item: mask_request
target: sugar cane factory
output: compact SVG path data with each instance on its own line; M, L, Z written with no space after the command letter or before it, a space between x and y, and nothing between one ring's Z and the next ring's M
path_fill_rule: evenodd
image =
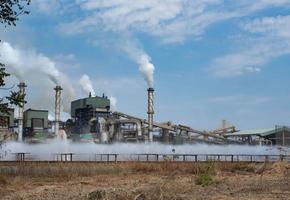
M147 109L148 119L142 119L135 116L120 112L112 112L110 108L111 104L109 98L104 94L100 96L90 94L86 97L81 99L77 99L71 102L71 119L61 122L60 115L62 93L63 89L59 85L54 88L55 94L55 115L53 120L48 119L49 110L39 110L23 106L18 108L18 118L14 118L14 109L10 109L8 114L1 113L1 138L7 140L15 140L29 142L41 142L47 139L57 137L66 137L73 141L83 142L88 141L106 144L118 142L130 143L157 142L168 144L181 144L185 143L194 144L198 143L217 144L224 144L281 145L286 146L290 145L290 129L285 126L277 126L272 129L241 131L237 130L235 126L228 126L226 121L223 120L221 128L213 131L200 131L183 124L174 124L170 122L160 123L154 121L154 89L150 87L147 91L148 98ZM18 85L20 94L25 94L25 90L28 86L23 82Z

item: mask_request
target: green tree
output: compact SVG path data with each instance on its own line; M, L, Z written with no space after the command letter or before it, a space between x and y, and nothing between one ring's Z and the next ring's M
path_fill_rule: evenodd
M7 26L16 26L16 22L19 20L19 16L29 14L29 13L26 9L25 11L25 6L27 6L30 4L31 0L0 0L0 21L4 26L4 28L7 28ZM11 105L21 106L25 103L25 95L22 95L18 92L12 91L12 88L5 88L6 84L5 79L11 75L5 71L5 64L1 63L0 64L0 89L3 90L7 90L11 91L9 96L1 97L0 100L0 112L3 113L8 113L10 104Z

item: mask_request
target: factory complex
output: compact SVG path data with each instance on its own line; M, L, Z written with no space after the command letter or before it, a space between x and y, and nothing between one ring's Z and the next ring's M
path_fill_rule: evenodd
M94 96L90 93L87 98L78 99L71 102L71 119L64 121L60 121L61 97L62 89L60 85L55 87L55 115L54 120L48 120L48 110L38 110L31 108L25 109L25 105L18 108L18 118L14 118L14 109L11 108L8 113L0 113L0 119L1 123L0 130L1 140L14 140L30 142L41 142L53 137L63 137L71 139L73 141L80 141L100 143L127 142L157 142L177 144L188 143L228 144L275 145L279 145L286 146L290 145L290 128L285 126L277 126L271 129L261 129L242 131L237 130L235 126L228 126L224 119L221 129L210 131L200 131L185 125L177 124L173 124L170 122L160 123L154 122L154 88L148 88L147 119L142 119L125 113L117 112L112 112L110 108L110 99L104 94L101 96ZM26 84L22 82L18 85L20 93L25 94Z

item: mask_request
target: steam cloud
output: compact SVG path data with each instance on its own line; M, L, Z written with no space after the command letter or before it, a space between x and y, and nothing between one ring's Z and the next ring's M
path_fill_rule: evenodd
M85 93L91 93L92 96L96 96L95 91L94 91L92 83L88 75L84 74L86 75L83 75L79 81L80 84L82 88Z
M151 61L151 59L149 55L139 46L137 41L126 39L121 40L124 41L120 44L120 48L124 50L129 56L129 57L137 63L139 64L139 70L147 83L148 87L153 87L154 83L154 72L155 68Z
M92 142L86 143L80 143L72 142L69 140L66 142L57 139L45 144L36 144L32 145L23 143L11 142L7 143L3 148L3 152L7 152L9 154L6 158L7 160L11 159L15 159L15 155L11 154L21 152L31 153L37 155L37 159L53 159L53 153L63 153L68 152L76 154L74 156L76 160L78 156L83 159L88 159L85 154L116 154L172 154L172 149L175 149L175 154L224 154L228 155L233 154L246 154L267 155L271 155L280 154L276 147L257 146L239 145L214 145L198 144L192 145L188 144L180 145L168 145L155 143L145 144L116 143L111 145L100 144L96 145L96 144Z
M139 62L140 66L139 67L139 71L141 72L145 79L149 88L153 88L154 80L153 75L154 77L154 72L155 68L153 64L151 62L151 58L146 54L142 54L140 58L138 62Z
M63 111L69 113L70 111L70 102L73 98L75 94L74 90L69 79L62 73L56 68L55 62L46 56L42 54L32 50L22 49L14 47L9 43L4 41L0 43L0 61L6 65L7 71L16 77L20 81L25 81L29 87L27 89L33 97L29 99L27 107L30 106L33 108L42 109L49 109L52 113L54 109L54 94L53 87L56 85L61 85L64 89L62 95L63 96L62 101L64 106L62 107ZM46 78L51 81L45 81L45 77Z
M117 109L117 98L116 98L112 96L110 96L109 99L110 99L111 109L112 111L116 111Z
M33 51L26 51L14 48L7 42L3 42L1 43L0 44L0 53L1 57L0 58L3 63L5 63L6 66L11 69L11 73L13 73L19 80L20 81L24 81L24 76L25 70L34 70L42 73L48 76L48 77L53 83L58 84L59 84L59 78L60 74L58 70L56 69L55 65L56 64L47 57L41 54L37 53Z

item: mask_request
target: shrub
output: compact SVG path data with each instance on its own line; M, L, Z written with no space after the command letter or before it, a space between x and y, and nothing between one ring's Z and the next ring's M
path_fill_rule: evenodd
M104 198L105 196L105 191L102 190L99 190L89 193L88 198L88 200L100 200Z
M195 183L196 185L207 186L213 184L214 182L211 176L212 175L206 174L200 174L196 176L195 179Z

